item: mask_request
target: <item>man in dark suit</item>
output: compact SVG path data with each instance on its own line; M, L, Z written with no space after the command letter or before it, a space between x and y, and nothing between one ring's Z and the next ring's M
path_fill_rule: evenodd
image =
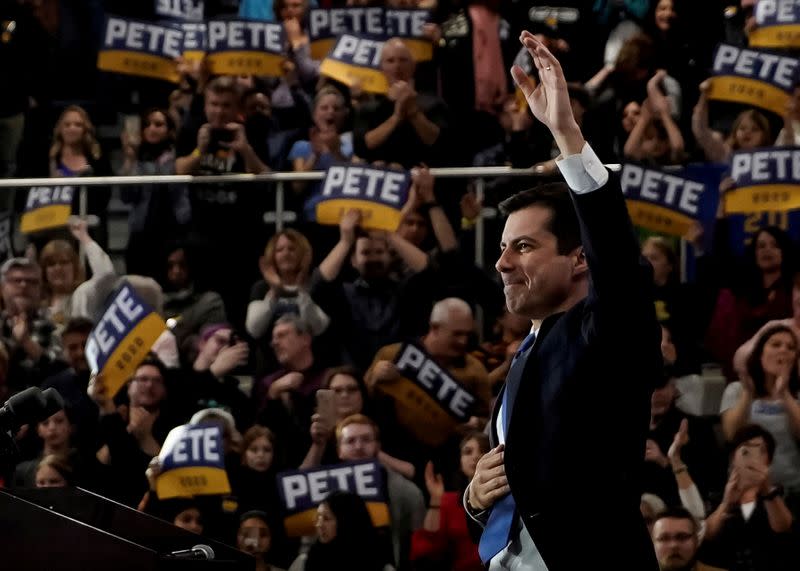
M532 332L520 348L496 404L490 427L494 448L481 459L463 500L473 522L482 526L479 552L490 570L574 571L587 569L654 570L658 568L651 542L639 511L642 472L653 382L661 373L660 332L653 307L651 267L641 263L640 251L620 188L585 141L571 111L566 81L557 59L527 31L519 38L532 56L539 74L539 87L518 67L511 68L515 81L524 92L535 117L549 128L562 154L557 163L571 191L559 182L517 194L500 205L507 217L497 268L502 275L508 310L532 320ZM581 527L581 517L589 513L602 514L603 526Z

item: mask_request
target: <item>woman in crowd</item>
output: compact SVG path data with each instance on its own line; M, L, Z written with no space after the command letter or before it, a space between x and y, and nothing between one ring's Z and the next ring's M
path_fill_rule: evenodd
M713 255L709 267L703 271L709 275L713 270L718 274L723 274L710 325L706 334L705 346L718 363L722 364L728 375L732 376L732 358L737 348L769 321L792 316L792 291L795 266L794 248L790 237L781 229L770 226L759 229L755 234L743 260L736 260L729 254L728 220L718 218L715 229ZM716 275L702 281L720 281L720 276Z
M70 441L74 428L66 409L62 409L48 418L38 423L36 427L36 432L42 443L42 452L37 458L18 464L15 471L14 482L14 487L33 487L36 483L37 472L43 459L49 456L56 456L67 458L71 453Z
M301 321L307 325L311 334L315 337L321 334L327 329L330 319L312 299L309 294L309 281L312 259L312 249L309 240L301 233L293 229L286 229L275 234L268 242L264 254L259 260L259 266L264 279L256 283L251 290L250 302L247 309L246 330L257 341L261 341L262 363L259 368L265 369L272 358L272 351L264 347L271 340L272 330L275 322L281 315L289 313L298 315Z
M721 419L723 432L726 440L730 441L739 429L749 423L759 424L773 435L777 443L770 472L775 482L784 486L789 494L797 498L800 493L800 405L798 399L800 388L798 377L798 340L792 328L782 325L777 325L765 329L755 343L740 380L726 386L721 405Z
M255 571L284 571L269 563L271 547L274 543L268 516L265 512L252 510L242 514L237 534L237 548L253 556L256 562Z
M56 454L50 454L41 459L37 466L35 476L35 486L38 488L61 487L71 486L74 484L73 473L73 467L66 457Z
M79 106L70 105L61 113L53 132L53 140L49 153L49 172L51 177L109 176L112 174L109 161L102 151L96 136L95 128L87 112ZM88 212L100 217L100 225L97 232L98 240L102 246L107 242L107 231L105 224L107 217L107 209L110 198L110 189L103 187L93 187L88 194ZM75 192L73 200L73 211L77 211L79 204L79 193Z
M167 241L181 236L183 228L189 221L191 213L187 186L170 184L166 189L149 186L122 186L121 199L132 207L129 215L129 240L126 252L126 268L128 273L157 277L158 257L153 255ZM125 176L140 175L167 175L175 173L175 150L176 130L174 121L166 110L151 108L141 115L141 131L135 136L123 131L122 142L124 162L118 174Z
M476 432L466 436L461 443L460 475L463 485L458 491L445 491L442 475L434 474L433 462L429 462L425 471L425 481L430 499L422 529L415 531L412 537L411 558L420 569L437 569L446 568L455 571L479 571L483 568L476 545L471 539L462 502L463 490L474 475L478 460L489 451L489 439L484 433Z
M700 86L700 97L694 109L692 117L692 131L700 148L708 161L722 163L727 162L734 151L743 150L749 150L760 147L771 146L774 140L768 119L760 112L753 109L749 109L740 113L733 122L729 135L725 137L722 133L712 130L709 125L708 108L708 94L709 86L708 82L703 82Z
M333 391L334 419L325 419L319 410L312 416L311 435L312 443L301 468L338 463L338 458L336 449L335 428L339 422L354 414L369 414L368 409L369 398L365 383L354 367L344 366L329 369L321 387ZM414 479L415 469L411 463L399 459L381 450L378 453L378 459L382 465L399 473L410 479Z
M313 125L310 130L308 139L295 142L289 153L288 158L292 163L294 172L307 172L317 170L324 170L336 162L348 162L353 154L352 132L341 133L347 112L344 96L332 86L325 86L317 92L314 100L312 115ZM321 183L293 182L293 189L304 197L304 213L306 220L316 220L315 208L320 199Z
M275 482L276 471L274 467L276 440L274 433L266 427L255 425L246 431L243 437L242 450L240 465L232 470L233 487L240 509L248 510L253 509L263 510L268 513L274 513L279 510L280 503Z
M46 243L39 256L39 261L43 274L43 304L49 312L48 316L58 328L63 327L71 316L71 301L73 292L85 280L78 254L72 244L66 240L56 239ZM86 223L81 221L70 225L70 230L73 236L83 247L94 279L114 271L113 264L106 252L89 236Z
M316 523L317 539L306 554L301 554L290 567L290 571L311 571L337 569L346 569L350 571L389 571L395 569L389 562L389 542L381 542L382 538L375 529L363 499L353 493L337 491L332 493L318 506Z

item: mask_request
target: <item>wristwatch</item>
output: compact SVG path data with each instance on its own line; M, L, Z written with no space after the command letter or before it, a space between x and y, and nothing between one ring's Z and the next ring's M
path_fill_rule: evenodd
M780 485L776 485L771 488L770 491L765 494L759 496L760 499L764 501L770 501L775 499L778 497L782 497L784 493L784 488Z

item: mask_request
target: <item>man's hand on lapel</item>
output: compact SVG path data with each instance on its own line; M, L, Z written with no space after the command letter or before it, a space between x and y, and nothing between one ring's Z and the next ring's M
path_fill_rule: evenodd
M469 486L468 504L471 508L482 512L492 507L496 501L509 493L510 489L505 472L504 461L504 445L501 444L484 455L477 463L475 474Z

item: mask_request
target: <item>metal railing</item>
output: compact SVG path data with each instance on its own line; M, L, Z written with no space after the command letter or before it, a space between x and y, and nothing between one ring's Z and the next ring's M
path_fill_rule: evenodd
M0 188L28 188L42 186L68 186L79 187L79 215L86 216L88 188L96 186L165 185L168 184L235 184L248 183L254 187L258 183L275 183L275 208L274 212L276 231L283 230L285 219L285 193L284 184L299 181L321 181L326 174L322 171L300 173L292 172L277 172L262 174L232 174L205 176L183 175L151 175L48 178L0 179ZM482 202L485 192L485 179L500 177L531 178L542 178L541 174L531 169L514 169L510 167L501 166L497 167L451 167L430 169L433 176L440 179L461 178L472 179L475 183L474 189L478 200ZM485 218L495 215L494 209L484 208L475 225L475 262L480 268L484 267ZM620 170L620 164L605 165L612 170ZM244 190L249 185L243 185L239 190Z

